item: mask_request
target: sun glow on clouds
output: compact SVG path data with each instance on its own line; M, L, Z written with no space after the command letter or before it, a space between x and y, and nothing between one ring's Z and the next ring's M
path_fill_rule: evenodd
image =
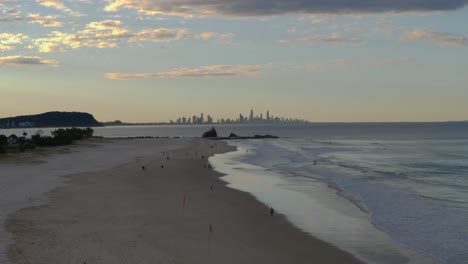
M28 36L27 36L23 34L16 34L4 33L0 33L0 52L5 51L12 50L16 49L14 45L21 44L23 40L28 39Z
M54 66L54 67L58 66L58 62L54 60L46 60L39 57L33 56L8 56L4 57L0 57L0 66L8 66L29 65L45 65Z
M427 31L420 29L414 29L406 31L400 36L400 40L407 41L424 40L435 44L441 46L468 46L468 36L457 35L451 34L447 32L433 31Z
M0 78L0 87L9 86L8 79L19 89L31 89L26 85L43 85L37 90L64 87L63 94L76 93L80 89L95 92L97 97L109 99L109 105L125 101L135 105L156 94L152 88L167 85L168 100L160 103L168 105L176 102L175 98L183 93L205 92L215 89L244 89L249 92L249 96L238 95L238 104L270 103L294 108L313 109L309 113L321 115L319 106L340 105L335 109L354 107L345 103L368 96L367 91L376 92L376 105L385 106L386 100L395 99L394 87L405 87L404 98L417 104L422 100L419 91L424 87L430 87L433 98L466 98L466 79L468 32L464 26L468 21L467 0L201 0L0 0L0 70L0 76L11 73L11 78ZM136 82L142 91L126 98L126 92L131 92ZM15 76L25 76L32 78L25 83L21 78L14 80ZM112 89L120 92L107 97L107 92ZM180 89L192 85L197 88L190 91ZM83 100L76 103L85 106L89 101ZM107 112L98 104L96 111ZM448 90L443 94L437 92L438 88ZM433 106L424 109L429 113ZM365 112L373 106L369 103ZM333 116L327 120L336 121ZM146 102L153 107L154 102ZM213 98L220 95L210 94ZM255 87L251 94L250 87Z
M41 25L45 27L62 27L63 25L63 23L55 20L57 18L54 16L49 15L45 16L41 16L38 14L28 14L26 19L30 21L30 23L36 23Z
M105 77L109 79L120 80L138 79L157 78L166 78L189 77L198 77L208 78L219 77L248 75L252 76L260 74L261 70L261 65L213 65L197 68L191 68L193 69L185 68L175 69L171 71L164 72L144 73L107 73Z
M301 37L290 40L286 39L287 40L280 40L280 43L295 43L299 44L310 43L319 43L340 44L353 44L355 45L362 44L362 40L360 38L354 37L343 37L336 33L331 33L333 34L322 36L324 35L317 35L313 36Z
M63 11L72 15L78 15L78 13L76 13L67 7L65 5L62 1L58 0L36 0L36 4L37 3L43 6L51 8L55 8L55 9Z
M95 48L118 48L120 43L150 42L155 43L162 42L166 43L184 39L205 40L215 40L221 43L230 43L234 34L221 34L213 32L204 32L200 34L192 34L188 29L180 28L159 28L145 29L138 31L133 31L123 27L123 23L119 20L92 21L86 25L85 29L73 33L69 33L58 31L53 31L46 37L32 40L32 44L28 46L31 49L35 49L41 52L51 52L62 51L66 48L77 49L82 47Z

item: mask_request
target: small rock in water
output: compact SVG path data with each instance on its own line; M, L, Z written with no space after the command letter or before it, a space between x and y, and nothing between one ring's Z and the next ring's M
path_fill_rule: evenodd
M202 137L205 138L215 138L217 137L217 133L214 127L212 127L212 128L204 133L203 133Z

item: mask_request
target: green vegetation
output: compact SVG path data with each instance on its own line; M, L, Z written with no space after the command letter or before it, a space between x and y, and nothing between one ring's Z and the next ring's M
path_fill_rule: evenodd
M65 129L59 129L52 131L52 137L48 136L42 136L38 133L32 136L31 139L32 143L38 146L59 146L72 144L76 140L82 140L93 136L94 130L90 128L83 129L75 128Z
M24 137L16 137L15 135L11 135L9 138L3 135L0 135L0 153L5 151L5 149L10 149L15 147L16 145L20 151L24 151L28 149L32 149L37 146L41 147L45 147L62 146L71 144L77 140L83 140L89 138L93 136L94 130L90 128L81 129L79 128L68 128L66 129L58 129L51 132L52 136L42 136L39 132L31 136L31 139L27 139L24 134Z
M3 153L5 151L4 148L4 147L8 146L8 138L6 136L2 135L0 135L0 153Z
M0 118L0 127L7 128L41 127L97 127L102 126L92 115L88 113L74 112L49 112L41 114L22 116L4 118Z

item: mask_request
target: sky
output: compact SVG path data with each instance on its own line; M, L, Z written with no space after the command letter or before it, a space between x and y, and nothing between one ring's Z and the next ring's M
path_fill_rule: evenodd
M269 111L272 115L304 119L316 122L380 122L468 120L468 0L326 0L95 0L0 0L0 117L4 117L53 111L79 111L92 113L98 121L161 122L202 113L218 118L232 118L242 114L247 115L252 107L256 113Z

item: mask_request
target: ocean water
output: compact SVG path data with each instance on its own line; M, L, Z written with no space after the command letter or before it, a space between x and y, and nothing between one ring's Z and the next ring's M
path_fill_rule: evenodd
M468 263L468 123L407 124L340 124L297 127L284 138L276 140L255 140L234 142L239 148L238 154L220 160L224 163L232 163L234 170L223 168L224 172L250 175L250 179L261 173L276 175L276 193L265 195L261 187L257 189L249 187L247 183L230 178L226 179L236 188L253 193L259 200L285 211L291 221L303 230L341 247L372 263L428 263L428 259L421 257L417 252L433 257L443 263ZM336 190L336 194L359 208L377 231L362 227L363 223L355 223L363 220L359 213L340 212L339 206L316 188L317 180ZM329 209L338 211L333 213L314 207L314 211L327 216L322 219L312 212L307 212L309 205L317 201L328 204ZM348 227L335 232L336 224L322 224L328 220L334 222L337 217L346 222L341 224ZM290 198L285 190L311 196L307 198ZM257 179L263 185L268 185L268 180ZM278 199L291 200L283 205ZM412 249L416 254L408 253L405 248ZM344 241L343 237L351 237L350 241ZM243 162L254 167L244 167ZM383 238L379 231L389 236Z
M350 252L371 263L431 263L432 259L451 264L468 263L468 122L449 122L445 123L378 123L287 125L215 125L220 135L226 136L231 132L241 135L272 134L282 138L274 140L254 140L230 141L239 151L215 156L211 160L219 170L228 174L225 179L231 187L252 193L256 198L286 215L291 222L301 229ZM114 127L96 128L96 135L109 137L150 136L190 137L199 136L211 126L205 125L195 126L170 126ZM10 134L11 130L0 133Z

